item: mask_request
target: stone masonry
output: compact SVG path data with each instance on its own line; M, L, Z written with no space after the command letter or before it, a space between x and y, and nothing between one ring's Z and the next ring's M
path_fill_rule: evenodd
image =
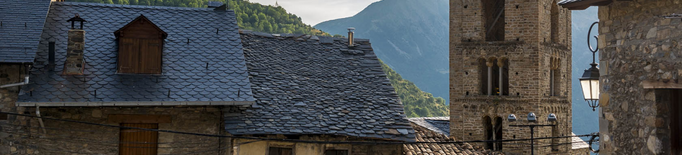
M64 69L64 74L69 75L82 75L84 66L84 49L85 41L84 43L85 35L85 31L78 29L72 29L68 31L68 37L67 54Z
M536 127L534 137L570 136L572 131L571 86L571 15L569 10L559 7L556 1L530 1L508 0L504 1L504 41L485 41L486 32L483 0L450 0L450 101L451 135L458 140L483 140L487 138L484 118L491 118L494 124L496 118L502 119L502 139L521 139L530 138L530 129L526 127L509 127L510 124L527 124L526 117L528 113L533 112L537 115L538 120L537 124L551 124L546 119L550 113L556 114L558 118L557 127ZM508 61L508 95L484 95L483 81L480 74L485 74L486 70L480 70L481 60L485 62L488 67L500 59ZM502 146L502 151L511 154L530 154L529 140L520 142L505 142ZM535 147L535 154L568 154L572 145L560 145L555 147ZM570 138L553 140L535 140L536 146L543 145L567 143L571 142ZM554 87L554 96L551 89L550 69L555 69L557 73L553 80L557 81ZM514 114L518 117L519 121L511 123L506 120L508 114ZM485 143L478 143L477 145L485 145ZM555 16L553 21L551 15Z
M682 19L669 19L662 17L676 13L682 13L682 0L634 0L632 1L616 1L606 6L599 6L599 45L601 92L600 102L601 106L600 123L601 154L640 154L644 155L657 154L670 154L670 138L669 117L667 94L670 89L682 89L679 80L682 75Z

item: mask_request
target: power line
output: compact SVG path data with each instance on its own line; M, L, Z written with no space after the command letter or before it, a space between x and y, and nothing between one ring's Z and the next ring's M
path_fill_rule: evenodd
M40 117L31 115L14 113L6 112L0 112L0 114L4 114L36 118L66 122L68 122L84 124L123 129L134 129L150 131L163 132L169 133L191 135L211 137L243 139L286 142L310 143L317 144L347 144L370 145L385 145L408 144L462 144L466 143L499 142L527 141L533 140L552 139L561 138L584 137L592 136L594 134L590 134L567 136L545 137L538 138L528 139L514 139L492 140L481 140L459 141L428 142L400 142L378 141L318 141L310 140L288 139L269 138L240 136L208 134L187 132L168 130L153 129L133 127L113 125L79 121L62 119L45 117Z

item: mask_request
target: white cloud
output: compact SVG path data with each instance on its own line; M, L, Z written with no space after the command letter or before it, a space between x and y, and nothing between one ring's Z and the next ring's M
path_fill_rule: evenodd
M352 16L356 14L361 11L370 4L380 0L250 0L250 2L256 2L265 5L272 5L274 6L276 2L290 13L295 14L300 17L304 23L314 26L314 25L324 21Z

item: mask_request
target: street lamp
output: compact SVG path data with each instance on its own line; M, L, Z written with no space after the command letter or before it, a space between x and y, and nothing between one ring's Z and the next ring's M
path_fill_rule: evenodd
M594 111L596 110L596 107L599 107L599 103L598 103L600 91L599 86L599 69L597 68L597 64L595 60L595 53L599 50L598 46L593 49L590 44L589 37L592 29L595 24L598 24L598 22L594 22L591 26L588 32L588 46L593 55L593 62L590 64L592 68L587 69L579 80L582 88L583 95L585 100ZM597 41L597 45L598 43L598 37L594 36Z
M508 125L511 127L528 127L530 128L531 136L531 155L534 155L534 128L540 126L540 127L545 126L557 126L554 124L542 125L534 124L531 124L527 125ZM537 119L536 115L532 112L531 111L528 115L527 121L530 122L535 122L538 120ZM547 120L551 122L556 122L557 120L557 118L555 114L551 113L550 115L549 113ZM517 120L515 115L514 114L510 114L508 117L508 121L511 122L513 122Z

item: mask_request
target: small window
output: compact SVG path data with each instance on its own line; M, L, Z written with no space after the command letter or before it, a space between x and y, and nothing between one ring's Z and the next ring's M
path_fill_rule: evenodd
M268 155L293 155L293 149L291 148L272 147L269 147Z
M480 86L480 91L482 95L488 95L488 68L486 64L486 59L484 58L480 58L478 64L479 62L479 78L480 78L479 82L481 87Z
M348 155L348 150L326 150L324 154L325 155Z
M162 58L163 40L167 37L166 33L148 19L141 15L114 33L118 41L118 73L152 74L161 74L162 64Z
M550 17L551 19L550 23L551 23L550 29L551 27L550 33L551 33L550 35L552 42L557 43L559 42L559 28L558 26L559 22L558 18L559 14L558 5L556 1L556 0L553 1L550 12L551 13Z
M550 82L550 96L561 96L561 81L562 81L561 77L560 62L561 60L557 58L551 58L550 63L550 78L549 76Z
M119 155L157 155L158 131L151 131L136 129L132 129L120 128L119 151ZM158 129L158 124L154 123L122 123L121 126L128 127L142 128L153 129Z

